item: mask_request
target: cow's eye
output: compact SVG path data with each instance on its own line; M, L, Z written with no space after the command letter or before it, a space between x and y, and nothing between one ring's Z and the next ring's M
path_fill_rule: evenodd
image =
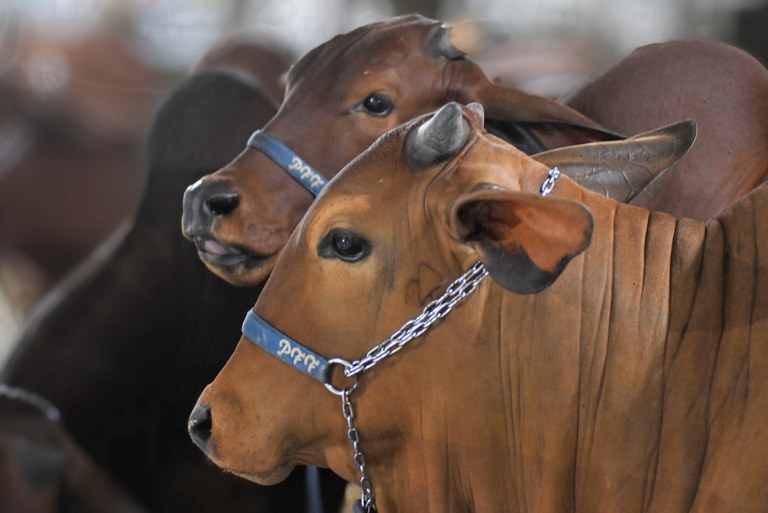
M363 100L360 105L363 111L374 116L383 117L391 113L394 107L392 100L382 93L372 93Z
M318 249L320 256L327 258L337 258L349 262L355 262L367 257L370 252L370 242L363 237L349 231L332 230L321 242Z

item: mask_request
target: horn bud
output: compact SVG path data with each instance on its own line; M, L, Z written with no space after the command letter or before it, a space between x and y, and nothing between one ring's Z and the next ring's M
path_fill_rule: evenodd
M451 102L442 107L432 118L408 134L405 144L405 156L414 168L423 168L447 160L455 156L467 142L471 129L468 121L464 118L461 106L455 102Z
M485 119L484 112L484 108L482 104L478 102L472 102L467 104L467 108L471 111L475 113L479 118L481 126L484 126Z

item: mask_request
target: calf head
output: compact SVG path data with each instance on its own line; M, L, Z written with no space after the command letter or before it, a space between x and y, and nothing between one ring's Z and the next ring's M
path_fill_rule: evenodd
M259 316L324 357L358 358L411 317L476 260L483 260L495 282L516 293L529 294L545 289L590 242L592 217L580 203L555 197L566 191L578 197L582 189L568 178L562 178L553 197L541 198L539 188L549 168L484 131L480 106L463 107L451 102L432 117L425 116L386 134L354 161L319 196L286 245L254 309ZM357 478L338 400L321 385L270 355L243 336L227 365L204 391L189 421L192 437L220 467L266 485L283 479L294 465L306 463L329 467L349 481ZM444 372L452 376L467 339L455 343L442 331L442 344L424 344L406 350L367 374L358 385L358 427L363 434L375 482L375 467L404 453L417 454L423 441L424 403L437 387L427 384ZM477 323L478 302L469 301L454 312L462 321L455 332L471 338ZM343 376L331 376L331 383L338 388L350 385ZM467 386L447 383L440 393L450 395L452 386Z
M413 15L365 26L336 37L305 55L289 72L284 100L277 114L264 128L264 132L280 140L319 172L329 178L383 133L419 115L435 110L447 100L483 103L489 118L489 126L530 153L564 145L617 137L570 108L551 100L500 87L489 81L478 66L466 58L459 47L466 25L448 27L435 20ZM185 195L182 227L185 236L196 243L200 257L210 270L235 286L253 286L267 277L276 255L313 199L311 194L298 185L267 156L249 147L228 166L190 186Z

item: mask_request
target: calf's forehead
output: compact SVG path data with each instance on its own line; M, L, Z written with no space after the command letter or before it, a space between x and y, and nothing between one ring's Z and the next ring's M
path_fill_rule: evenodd
M336 218L341 221L345 216L359 218L366 216L377 216L378 222L390 219L398 213L395 208L414 186L414 181L419 178L408 166L402 155L403 138L399 128L377 140L374 144L345 167L329 184L309 209L305 217L305 223L315 224L319 221L330 221Z

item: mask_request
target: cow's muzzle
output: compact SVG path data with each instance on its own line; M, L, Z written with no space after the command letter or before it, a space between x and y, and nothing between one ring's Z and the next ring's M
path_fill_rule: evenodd
M182 230L185 236L192 240L196 238L210 234L213 225L216 220L229 216L236 210L240 203L240 195L228 187L228 185L220 181L205 181L201 180L187 187L183 197Z
M192 411L188 420L188 431L192 440L204 453L208 454L208 447L211 436L212 428L212 419L210 407L202 403L198 402Z

